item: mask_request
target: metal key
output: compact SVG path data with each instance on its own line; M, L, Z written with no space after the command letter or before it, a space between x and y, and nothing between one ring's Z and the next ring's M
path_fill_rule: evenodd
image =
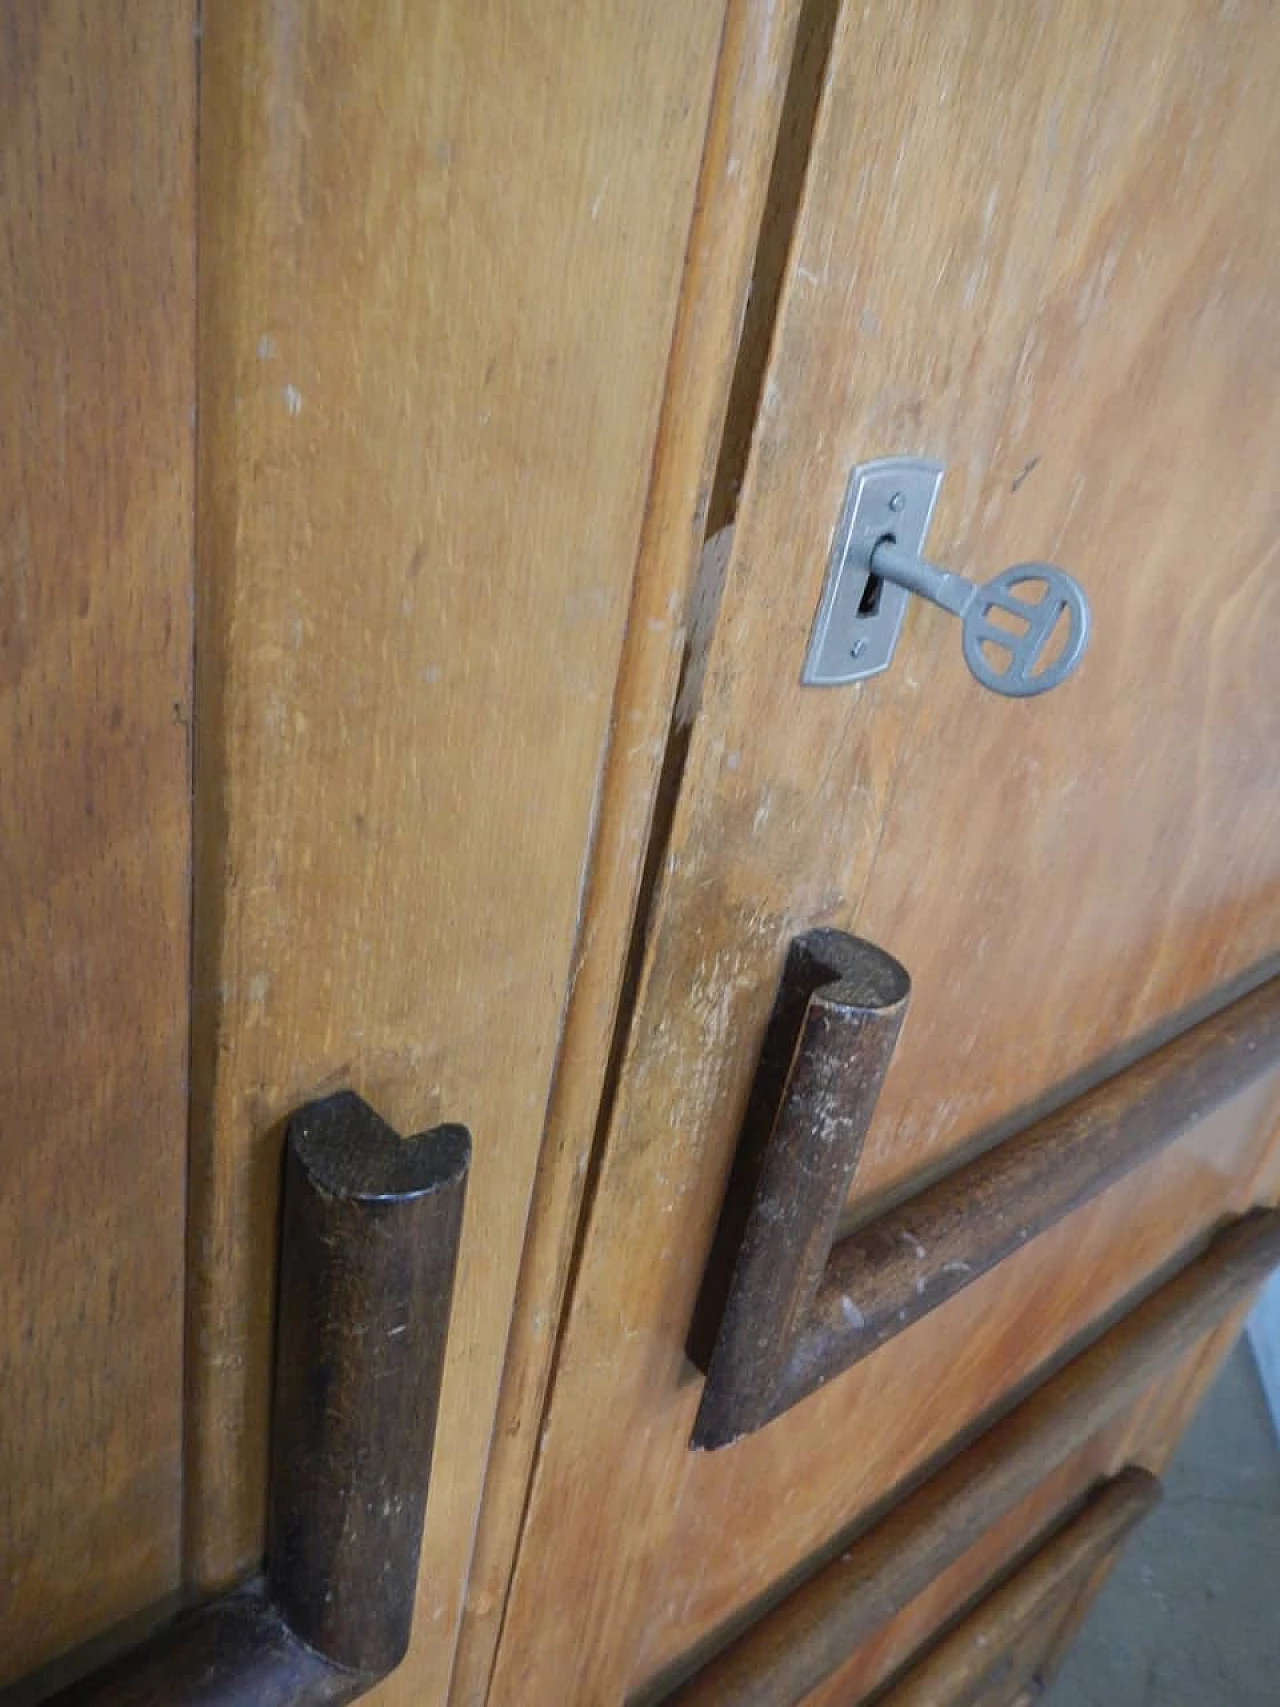
M895 457L859 465L852 472L802 675L805 685L830 686L863 680L889 667L900 635L908 594L917 593L963 621L963 655L972 674L984 686L1005 696L1030 697L1057 687L1078 665L1090 636L1090 610L1084 591L1075 579L1050 563L1022 563L1005 570L983 586L928 562L921 556L943 472L939 464L919 458Z
M1045 563L1023 563L1006 569L982 586L907 552L886 538L875 545L870 557L870 573L922 597L963 620L963 653L970 671L983 686L1009 697L1030 697L1055 688L1073 672L1086 648L1090 630L1090 608L1081 585L1059 567ZM1065 629L1063 640L1055 649L1056 636ZM998 621L996 612L1012 621ZM1038 585L1038 597L1030 591Z

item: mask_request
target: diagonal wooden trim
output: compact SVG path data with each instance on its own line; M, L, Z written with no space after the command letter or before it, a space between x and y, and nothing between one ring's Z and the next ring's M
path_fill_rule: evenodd
M1157 1504L1162 1490L1157 1476L1132 1465L1104 1484L1076 1516L1043 1543L1025 1563L982 1597L978 1604L874 1699L875 1707L929 1707L940 1702L959 1704L974 1700L976 1692L1000 1681L999 1674L1021 1638L1044 1625L1040 1653L1050 1644L1092 1571L1113 1556L1130 1533ZM1010 1691L1029 1681L1026 1674L1009 1676L1004 1686Z
M1215 1238L1207 1249L1061 1369L842 1552L665 1699L682 1707L783 1707L800 1702L853 1652L1033 1491L1048 1474L1127 1408L1261 1282L1280 1261L1280 1210L1243 1216Z
M290 1121L286 1154L267 1564L264 1576L201 1605L139 1648L58 1694L49 1707L133 1707L165 1700L193 1707L256 1707L349 1702L364 1694L400 1662L407 1651L470 1152L466 1128L446 1124L404 1141L355 1094L344 1092L307 1106Z
M856 1161L903 1013L837 1033L817 1021L840 991L803 976L819 951L833 971L838 956L871 964L881 950L829 930L796 939L784 974L740 1149L748 1160L736 1167L689 1345L691 1358L709 1374L691 1443L700 1449L724 1446L783 1412L977 1279L1013 1252L1169 1145L1280 1060L1280 976L1270 980L1065 1106L959 1168L846 1237L831 1243ZM831 1089L817 1114L797 1102L791 1088L820 1077ZM793 1055L787 1079L777 1060L789 1042ZM844 1049L844 1061L821 1061L819 1054ZM825 1196L814 1169L831 1188Z

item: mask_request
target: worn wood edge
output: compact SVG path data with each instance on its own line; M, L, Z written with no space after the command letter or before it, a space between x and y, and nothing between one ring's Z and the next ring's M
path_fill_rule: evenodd
M1167 1281L890 1510L884 1517L662 1700L685 1707L731 1702L737 1707L778 1707L803 1701L862 1642L899 1611L1038 1485L1048 1473L1121 1412L1169 1369L1280 1263L1280 1210L1259 1210L1237 1219Z
M1082 1510L1037 1547L1028 1560L1001 1575L972 1608L885 1688L870 1698L876 1707L923 1707L962 1698L961 1692L978 1686L998 1658L1008 1632L1015 1637L1043 1609L1078 1580L1083 1581L1160 1502L1160 1479L1141 1467L1129 1465L1090 1496Z
M1021 1247L1177 1140L1221 1104L1259 1078L1280 1060L1280 978L1273 978L1088 1091L834 1244L811 1309L795 1337L791 1359L777 1386L768 1418L777 1416L957 1294Z
M350 1702L367 1693L404 1658L415 1599L418 1559L470 1155L467 1130L452 1123L403 1140L357 1095L345 1091L304 1107L289 1124L283 1218L282 1293L299 1267L321 1271L320 1298L355 1299L351 1276L387 1277L387 1252L430 1244L434 1286L415 1291L421 1265L405 1264L402 1283L355 1318L321 1323L282 1309L271 1448L270 1543L265 1572L185 1612L142 1644L48 1698L50 1707L132 1707L164 1700L218 1707ZM326 1466L341 1533L336 1547L322 1497L308 1497L307 1434L339 1449L341 1461ZM311 1384L279 1390L279 1373L300 1356L321 1361ZM378 1313L401 1315L417 1300L417 1322L387 1324ZM343 1347L360 1391L341 1390ZM379 1435L379 1417L394 1411L390 1444ZM389 1403L387 1388L397 1385L413 1403ZM335 1428L333 1411L344 1409L354 1426ZM316 1425L308 1431L302 1409L314 1409Z
M619 671L576 956L528 1221L507 1352L449 1697L455 1707L478 1707L488 1695L537 1445L537 1421L543 1413L600 1113L600 1099L613 1046L648 840L688 632L689 611L753 263L801 0L761 8L751 0L729 0L655 449L655 457Z
M222 1559L211 1569L215 1477L203 1448L208 1419L217 1415L217 1356L227 1323L218 1256L231 1220L219 1186L218 1088L222 1070L219 1050L222 988L229 975L227 940L231 803L228 796L232 734L228 721L231 640L240 572L235 540L238 525L230 475L234 434L217 402L226 385L234 307L220 288L235 233L235 213L219 190L219 151L234 152L235 142L210 123L220 79L230 82L232 53L223 46L223 33L204 23L198 41L197 109L196 258L197 323L196 360L195 556L204 571L195 575L192 752L191 974L187 1142L187 1252L184 1306L184 1418L181 1552L184 1590L204 1593L230 1586L243 1569Z
M689 1356L708 1373L690 1444L697 1450L723 1447L768 1421L797 1338L811 1310L872 1116L897 1043L909 1000L910 978L899 962L875 945L838 930L818 929L792 939L761 1055L690 1336Z

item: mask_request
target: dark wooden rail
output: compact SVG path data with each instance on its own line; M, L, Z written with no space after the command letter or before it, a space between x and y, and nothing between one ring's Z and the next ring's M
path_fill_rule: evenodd
M345 1092L305 1107L290 1123L286 1152L267 1554L263 1577L187 1612L146 1644L58 1694L50 1707L135 1707L162 1702L191 1707L258 1707L349 1702L362 1695L399 1663L408 1644L470 1149L466 1129L448 1124L404 1141L357 1096Z
M1058 1466L1133 1403L1258 1286L1280 1260L1280 1211L1259 1211L1242 1218L1216 1237L1207 1249L1047 1380L864 1533L844 1541L839 1554L663 1700L681 1707L785 1707L800 1702L867 1640L1034 1490Z
M708 1376L691 1443L705 1450L720 1447L763 1425L977 1279L997 1263L1173 1142L1224 1101L1280 1061L1280 977L1272 979L1063 1108L996 1146L844 1238L835 1239L838 1220L906 1006L908 980L900 967L874 945L822 930L793 942L779 991L689 1345L690 1355Z

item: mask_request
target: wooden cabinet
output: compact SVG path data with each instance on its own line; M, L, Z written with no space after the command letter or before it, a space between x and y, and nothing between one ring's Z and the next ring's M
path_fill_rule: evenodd
M46 0L0 31L3 391L0 395L0 747L6 770L0 1225L0 1682L245 1575L262 1556L282 1127L300 1103L350 1085L400 1131L463 1120L474 1149L410 1653L370 1699L471 1707L696 1697L755 1629L784 1631L835 1557L868 1547L1025 1407L1187 1277L1209 1235L1280 1193L1271 1047L1169 1145L1015 1240L1015 1248L814 1393L719 1451L690 1450L703 1385L688 1338L789 944L818 927L857 935L908 969L912 999L838 1221L847 1234L999 1147L1267 979L1279 947L1277 498L1266 452L1280 420L1280 209L1268 180L1280 125L1280 28L1263 5L810 0L378 7L243 0L123 8ZM983 1592L1010 1633L1007 1671L955 1682L956 1702L1015 1695L1056 1643L1104 1551L1049 1554L998 1580L1127 1466L1158 1472L1270 1249L1263 1238L1117 1402L1027 1461L1029 1478L828 1648L807 1700L913 1700L962 1655ZM1054 559L1087 587L1094 637L1078 673L1040 700L999 700L968 676L950 619L915 600L892 668L854 687L806 688L800 673L851 468L896 453L946 465L929 555L981 578L1014 561Z
M740 490L710 632L634 984L495 1673L495 1700L553 1701L571 1674L585 1701L659 1692L1015 1386L1221 1216L1266 1194L1276 1087L1269 1079L803 1404L719 1454L688 1450L701 1385L685 1356L686 1336L787 943L815 924L854 930L902 960L915 983L911 1011L854 1179L849 1217L859 1219L972 1148L991 1144L1144 1049L1250 976L1276 945L1276 839L1267 756L1278 735L1269 641L1278 620L1269 556L1278 518L1272 483L1241 474L1276 410L1277 250L1260 140L1271 132L1280 37L1271 24L1192 5L1170 14L1072 4L1048 10L986 6L846 8L836 17ZM947 617L916 608L892 670L854 689L805 689L799 674L850 467L874 455L930 454L948 466L932 553L979 572L1042 556L1072 567L1095 601L1096 637L1077 676L1040 701L1000 701L974 686ZM1207 559L1197 531L1207 492L1231 493L1229 537Z

